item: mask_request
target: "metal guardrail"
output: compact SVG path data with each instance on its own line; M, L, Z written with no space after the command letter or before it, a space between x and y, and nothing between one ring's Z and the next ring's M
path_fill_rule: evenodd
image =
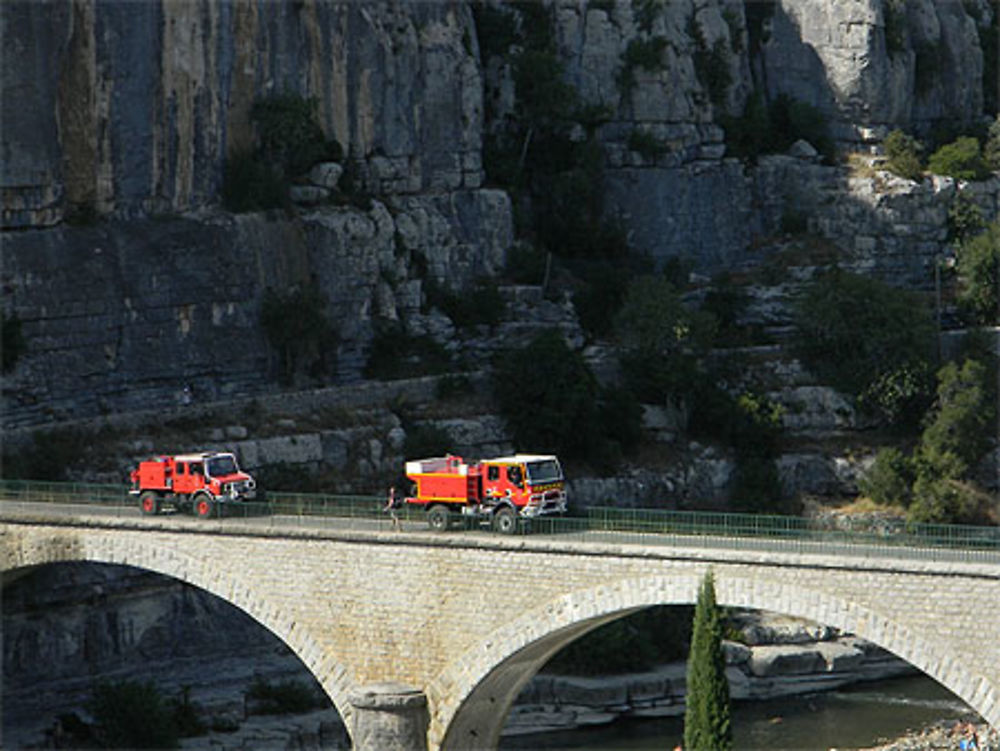
M519 520L518 534L539 534L592 540L599 535L602 540L616 543L671 544L693 544L742 550L781 550L830 553L849 550L853 554L1000 563L1000 528L962 525L888 524L879 530L830 529L814 520L800 517L710 512L596 507L579 516L550 516ZM384 498L373 496L280 492L270 491L265 502L228 503L220 510L219 517L271 517L275 524L294 518L322 526L325 520L357 520L375 528L390 528L390 518L384 511ZM117 514L139 514L137 499L122 485L48 482L0 479L0 505L51 503L93 505L115 509ZM396 514L406 529L423 528L426 522L424 510L404 505ZM478 526L456 518L456 526Z

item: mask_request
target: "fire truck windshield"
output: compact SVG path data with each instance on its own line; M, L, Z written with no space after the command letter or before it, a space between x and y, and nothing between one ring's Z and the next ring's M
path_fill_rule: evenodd
M206 468L208 476L219 477L233 474L239 471L235 459L232 455L223 455L217 457L209 458L206 462Z
M563 480L561 469L559 463L554 459L546 459L548 460L529 461L526 465L529 482L534 485L550 482L554 482Z

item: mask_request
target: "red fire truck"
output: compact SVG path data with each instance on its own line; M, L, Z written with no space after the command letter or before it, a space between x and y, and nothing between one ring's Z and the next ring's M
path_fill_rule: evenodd
M227 503L255 500L257 491L254 477L240 470L233 454L222 452L200 452L171 456L161 456L142 462L130 475L131 485L130 494L137 496L141 512L149 515L158 514L164 506L172 506L178 510L190 512L204 518L213 515Z
M425 507L430 528L440 531L446 530L452 522L464 516L492 523L494 530L511 535L517 530L518 519L565 512L566 508L565 478L557 458L551 455L519 454L497 458L466 462L460 456L450 455L406 462L406 475L413 484L412 495L404 500L408 503Z

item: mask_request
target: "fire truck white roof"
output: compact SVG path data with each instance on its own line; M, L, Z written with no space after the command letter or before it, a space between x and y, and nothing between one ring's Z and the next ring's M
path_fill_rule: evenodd
M553 460L557 459L555 455L527 454L518 453L510 456L490 458L482 460L485 462L509 463L518 462L528 462Z
M204 452L177 455L173 458L177 461L189 462L196 461L203 461L209 458L219 456L233 456L230 452L208 451Z

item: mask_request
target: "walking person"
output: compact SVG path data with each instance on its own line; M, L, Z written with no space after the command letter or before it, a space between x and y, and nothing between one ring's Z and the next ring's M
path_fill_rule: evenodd
M391 520L392 529L396 531L401 531L401 522L398 515L398 510L402 503L402 499L396 496L396 488L392 485L389 489L386 502L383 511L389 513Z

